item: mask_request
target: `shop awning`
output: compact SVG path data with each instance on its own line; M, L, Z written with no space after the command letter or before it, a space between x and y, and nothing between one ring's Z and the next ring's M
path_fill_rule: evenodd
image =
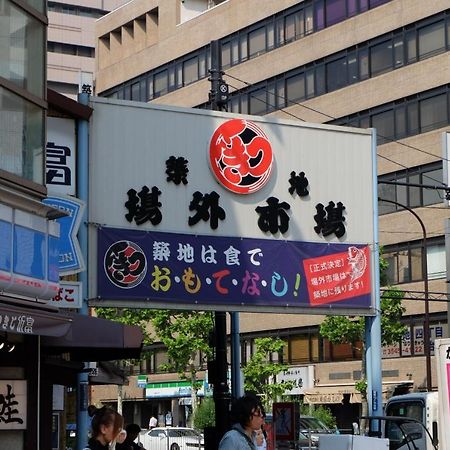
M69 331L65 336L43 338L41 342L47 353L69 353L71 361L102 361L139 358L141 353L143 338L143 334L140 328L136 326L127 325L104 319L78 314L67 314L73 320Z
M361 393L357 391L354 385L338 385L332 386L328 385L326 386L316 386L310 389L305 389L304 394L304 403L311 404L333 404L342 403L344 394L350 394L349 401L351 403L362 403ZM410 380L406 381L399 381L383 383L382 390L382 401L385 402L392 394L397 385L402 385L406 383L410 385L414 382Z
M107 361L100 361L97 365L95 375L91 373L89 375L89 385L102 385L106 384L109 385L113 384L118 385L128 385L128 380L125 374L124 370L114 363Z
M343 394L349 394L353 395L357 393L355 387L351 385L346 386L342 385L338 386L317 386L311 389L306 389L304 392L304 403L313 404L330 404L341 403L343 399Z
M26 301L19 302L15 301L8 302L2 298L0 302L0 330L9 333L14 333L26 335L35 335L56 337L65 336L71 327L73 318L66 314L60 313L57 309L45 306L36 302Z

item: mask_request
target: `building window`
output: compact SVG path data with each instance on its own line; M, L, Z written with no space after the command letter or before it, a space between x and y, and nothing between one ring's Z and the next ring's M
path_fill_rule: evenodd
M153 93L154 97L158 97L167 93L168 91L168 74L166 70L155 75L154 78L153 86L154 90Z
M47 44L47 50L50 52L66 54L93 58L95 57L95 49L91 47L82 46L49 41Z
M0 47L2 50L2 56L0 59L0 76L40 98L44 98L45 51L45 25L23 11L9 2L3 2L2 16L0 39Z
M266 37L265 26L258 29L249 33L248 37L249 49L249 57L253 57L265 52L266 46Z
M443 19L442 21L423 27L418 30L418 46L419 58L424 58L435 54L445 50L446 47L445 42L445 22Z
M384 247L383 257L387 260L388 268L386 272L387 284L391 285L414 282L423 280L422 257L422 241L420 240ZM445 257L445 245L442 238L436 238L427 240L427 270L429 279L436 279L445 277L446 270Z
M386 184L382 181L403 183L407 184L436 185L443 185L443 175L442 162L439 162L411 168L393 173L382 175L378 177L378 194L379 198L388 200L402 204L412 208L442 203L442 199L443 191L415 186L408 186L400 184ZM402 206L396 205L391 203L379 201L379 214L381 215L403 210Z
M338 125L350 125L363 128L374 127L381 125L380 135L378 137L378 143L381 144L393 140L397 140L406 136L410 136L440 128L450 123L449 107L448 109L450 85L446 85L429 91L416 94L408 98L398 99L397 101L374 108L369 111L363 111L346 117L342 117L327 123ZM381 119L380 113L387 115L389 110L394 113L395 120L391 125Z
M169 360L168 355L166 349L156 349L154 353L154 373L158 373L166 371L161 368L161 366L162 366L169 363Z
M183 80L185 85L186 85L198 80L199 78L198 74L199 70L198 57L194 57L189 60L185 61L183 65Z
M430 98L421 100L419 103L420 125L421 132L426 132L439 127L447 125L448 115L448 107L447 94L443 93Z
M323 339L323 362L344 361L357 360L361 359L361 350L363 346L361 342L356 342L354 346L349 343L333 344L326 339Z
M388 40L370 48L371 75L374 76L381 74L388 71L391 71L393 66L393 49L392 40Z
M304 73L302 73L287 79L286 82L286 89L288 98L292 101L296 101L305 99L305 78Z
M346 6L347 0L326 0L326 26L330 26L339 22L343 21L346 17Z
M5 89L0 86L0 168L9 172L40 184L44 184L43 181L44 130L45 130L44 111L39 107Z
M390 110L372 115L372 125L377 131L377 141L379 145L392 141L395 137L394 116L394 110Z
M290 339L289 343L290 347L290 363L293 364L307 363L311 361L309 345L309 340L308 336L301 336L296 338Z
M315 31L319 31L325 27L325 15L327 19L327 26L344 20L367 10L369 6L361 1L358 8L354 0L328 0L325 5L323 0L307 0L286 10L280 12L261 21L256 24L242 29L226 37L221 40L222 50L222 65L224 69L244 62L302 37ZM181 65L192 58L199 58L200 67L196 76L193 70L187 74L188 78L184 79L180 76L177 85L168 89L178 89L187 84L192 83L209 75L206 69L210 67L210 46L205 46L180 58L176 62ZM144 74L151 77L167 68L168 63ZM149 100L142 96L141 101L147 101L162 95L165 91L150 92ZM110 97L118 90L123 89L123 86L118 86L103 93L105 97ZM375 7L392 0L379 0L369 7ZM72 14L77 14L77 7L73 7ZM249 113L245 109L241 112ZM127 84L134 81L129 80ZM319 95L324 92L319 91Z
M285 82L287 86L287 95L284 104L318 96L328 92L332 92L355 83L390 71L437 53L443 53L450 45L443 46L440 38L431 38L428 34L438 33L433 27L438 25L437 30L443 30L445 39L445 32L444 26L439 24L447 23L447 28L450 33L450 19L444 12L433 17L394 32L321 59L295 69L252 86L252 89L265 88L273 83ZM409 105L407 110L402 111L403 119L395 110L396 118L396 124L386 121L382 114L372 119L382 127L379 133L382 137L378 143L385 142L432 129L437 127L439 123L446 124L447 116L446 106L444 98L437 98ZM230 98L250 96L250 87L231 93ZM307 91L300 79L308 72L308 80ZM423 48L417 59L416 48L420 46L420 39L424 39ZM262 115L271 112L269 107L259 113ZM408 49L408 56L405 61L404 48ZM250 111L241 108L240 113L250 113ZM278 33L280 40L285 31L283 27L283 34ZM446 39L450 43L450 34ZM414 51L414 58L409 54ZM281 108L284 102L279 102ZM429 39L422 38L422 34ZM402 107L397 105L396 110ZM428 113L432 108L432 114Z
M86 17L99 18L108 13L108 11L99 9L86 7L82 6L72 5L69 8L66 4L58 2L54 2L48 1L48 11L59 13L63 13L67 14L78 15ZM34 3L38 0L33 0Z
M348 84L347 75L347 61L345 57L343 57L332 61L331 61L326 64L326 76L327 82L326 86L327 92L334 91L343 87Z

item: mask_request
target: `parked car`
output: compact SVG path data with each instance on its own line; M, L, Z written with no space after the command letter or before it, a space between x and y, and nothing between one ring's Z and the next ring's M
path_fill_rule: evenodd
M321 434L334 434L336 430L332 430L325 425L321 420L315 417L311 416L301 416L299 420L300 432L309 439L310 437L312 442L317 443Z
M298 450L302 450L305 448L315 448L318 446L319 436L322 434L334 434L336 430L332 430L325 425L320 419L310 416L301 415L298 422L299 428L297 438L297 444L296 445ZM273 423L273 417L271 413L268 413L265 420L266 424L270 424L270 428L272 431Z
M138 437L138 442L141 442L144 448L148 450L185 450L204 449L204 440L202 434L193 428L181 427L157 427L150 430L146 430L140 433Z

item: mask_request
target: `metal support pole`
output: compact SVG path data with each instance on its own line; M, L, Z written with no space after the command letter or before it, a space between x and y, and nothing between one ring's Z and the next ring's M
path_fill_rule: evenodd
M85 202L86 206L79 231L78 236L81 252L86 262L86 269L78 275L85 295L79 314L88 315L88 307L87 303L88 293L88 225L88 191L89 157L88 153L89 137L89 122L86 120L77 120L77 193L78 197ZM76 442L76 450L82 450L87 446L89 425L89 417L87 411L89 403L88 390L88 373L84 372L78 374L77 387L77 402L76 409L77 419ZM89 101L89 94L85 93L80 93L78 99L81 104L88 105Z
M213 395L215 406L216 435L219 442L221 438L229 428L229 409L230 399L227 376L228 369L227 358L227 346L226 323L226 312L215 311L215 318L216 342L216 378L214 386Z
M227 376L228 371L227 356L226 312L215 311L215 330L216 344L215 355L216 361L215 365L216 369L216 375L213 387L213 396L215 404L215 421L216 425L215 436L215 443L219 443L222 437L229 428L229 415L230 397ZM211 42L211 67L210 71L211 91L211 105L213 110L222 110L217 102L217 94L221 80L222 71L221 70L221 53L220 42L216 40Z
M395 201L379 198L379 200L399 206L410 212L418 221L421 227L423 236L421 249L422 263L422 272L424 279L424 294L425 298L424 325L424 351L426 359L426 388L428 392L432 390L432 377L431 364L430 341L429 312L429 284L428 277L427 254L427 236L424 224L420 217L409 207Z
M375 415L382 415L382 379L381 334L381 310L380 287L379 260L378 223L377 179L377 156L376 131L372 129L372 175L374 187L373 188L373 224L375 240L374 245L372 262L374 269L374 296L375 316L366 318L365 325L366 349L366 362L367 392L369 411L369 416ZM375 433L379 433L379 423L371 422L371 432Z
M211 109L220 112L221 108L217 102L217 94L222 75L221 64L221 50L220 41L216 40L211 42L211 60L210 77L209 79L211 83L210 97L211 99Z
M231 367L231 381L232 391L231 395L233 399L240 398L243 394L241 387L241 381L240 360L241 362L240 353L240 346L239 323L239 312L230 312L231 324L231 356L232 360Z

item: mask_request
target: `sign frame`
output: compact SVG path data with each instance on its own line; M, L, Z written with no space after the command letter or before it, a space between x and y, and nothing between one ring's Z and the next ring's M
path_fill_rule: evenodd
M377 216L376 147L374 131L328 125L302 123L265 117L242 116L220 112L171 107L91 97L91 104L96 113L91 117L89 190L91 194L89 209L89 243L89 305L94 306L141 308L151 307L162 308L182 309L292 313L359 315L375 316L378 261L378 245L376 241ZM99 277L103 269L97 262L104 261L105 255L98 252L103 229L120 229L125 233L140 230L144 233L163 232L169 235L182 234L193 240L205 236L223 238L260 239L330 245L336 243L367 246L370 275L370 304L349 305L336 312L333 304L325 302L322 308L293 307L291 302L283 302L278 306L251 305L247 302L229 304L205 303L200 298L190 302L180 302L178 297L168 294L166 299L156 298L153 294L132 296L132 289L124 289L121 296L112 297L99 289ZM244 121L253 122L262 129L274 150L275 164L270 179L261 189L250 196L237 196L221 186L207 168L210 139L221 123L238 118ZM163 197L165 204L172 204L168 218L163 217L161 223L133 223L133 213L125 220L127 195L137 195L139 188L148 193L159 191L159 183L166 183L164 171L152 172L153 168L178 156L185 156L189 163L189 183L179 185ZM187 211L191 191L208 189L218 193L226 211L233 215L225 227L216 229L201 221L191 228L187 228L188 216L180 205L184 204ZM254 210L263 204L270 196L287 197L291 206L293 219L304 219L306 224L294 223L286 233L280 232L270 235L248 219L247 213L255 214ZM324 205L342 201L351 206L352 221L348 221L347 233L342 239L338 236L321 236L314 228L313 212L323 201ZM321 159L320 172L313 174L318 176L306 202L297 196L289 197L287 187L279 183L288 183L288 167L314 171L317 166L317 158ZM107 136L100 131L114 123L115 135ZM105 180L115 181L105 191ZM343 181L334 187L333 180ZM343 167L336 173L339 161ZM128 200L131 206L137 196ZM356 169L354 180L349 179ZM176 128L184 133L173 133ZM124 145L131 150L123 152ZM146 150L149 145L155 152ZM100 192L109 194L101 197Z

